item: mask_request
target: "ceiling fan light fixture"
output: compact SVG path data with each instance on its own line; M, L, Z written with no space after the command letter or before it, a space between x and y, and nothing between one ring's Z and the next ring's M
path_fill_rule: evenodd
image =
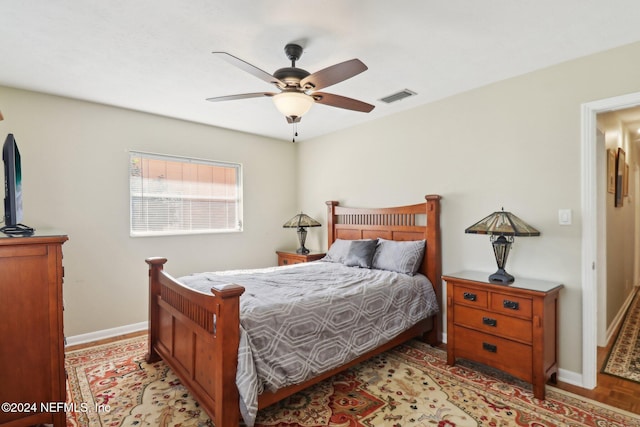
M272 97L272 98L277 109L286 117L300 117L307 113L314 103L314 99L310 96L299 92L282 92Z

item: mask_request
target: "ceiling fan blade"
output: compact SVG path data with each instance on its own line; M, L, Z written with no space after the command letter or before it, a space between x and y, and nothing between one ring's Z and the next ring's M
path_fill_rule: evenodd
M311 95L314 99L316 103L318 103L334 107L363 112L369 112L373 110L375 106L358 100L338 95L321 92L316 92Z
M350 78L368 69L368 67L358 59L353 59L326 68L316 72L306 77L300 81L300 86L306 90L319 90L335 84Z
M261 69L249 63L226 52L211 52L216 55L221 55L221 59L222 58L231 64L256 77L268 83L277 85L284 88L286 84L272 75Z
M205 100L213 102L233 100L250 98L265 97L270 97L276 95L276 93L268 92L259 92L257 93L247 93L243 94L231 95L216 97L208 98Z

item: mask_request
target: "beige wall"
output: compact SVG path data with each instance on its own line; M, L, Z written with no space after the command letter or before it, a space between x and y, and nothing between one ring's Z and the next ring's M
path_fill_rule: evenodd
M491 272L496 268L488 237L476 235L466 235L463 229L502 206L543 232L540 237L516 238L507 265L507 271L517 276L545 279L564 283L560 304L560 368L577 373L581 372L582 349L581 308L581 104L592 101L640 91L640 42L632 45L566 63L474 90L368 124L309 141L301 142L298 157L306 172L300 178L300 205L311 215L322 215L324 199L335 198L344 204L360 206L380 206L419 202L426 193L442 194L443 266L445 274L464 269L474 269ZM573 210L573 226L558 225L558 212L560 208ZM311 237L309 247L327 245L317 232Z
M5 120L0 123L1 134L14 133L22 155L25 223L36 228L53 227L67 232L70 240L63 246L65 271L65 334L71 336L147 321L147 277L145 257L164 256L168 258L167 271L177 276L197 271L276 265L276 248L295 247L296 235L281 225L298 211L295 194L285 191L295 180L295 146L290 143L132 111L30 92L0 87L1 107ZM128 153L129 149L243 163L244 172L244 229L243 233L137 238L129 238Z

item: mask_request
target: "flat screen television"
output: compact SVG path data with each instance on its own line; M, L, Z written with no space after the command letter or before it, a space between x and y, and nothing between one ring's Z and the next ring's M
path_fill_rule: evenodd
M20 223L23 218L22 195L22 174L20 153L13 134L8 134L3 147L3 155L5 186L4 213L4 225L0 230L2 232L9 235L28 235L33 233L33 229Z

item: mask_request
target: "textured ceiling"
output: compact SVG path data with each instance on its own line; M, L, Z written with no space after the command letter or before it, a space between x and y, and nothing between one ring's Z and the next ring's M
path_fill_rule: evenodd
M300 141L389 115L467 90L572 59L640 40L640 3L636 0L520 0L449 1L419 0L394 1L362 0L295 1L207 0L171 1L167 0L0 0L0 84L107 104L288 140L292 137L292 129L267 97L216 103L207 102L204 98L241 93L270 91L273 87L210 53L224 50L270 73L289 64L283 52L284 44L298 41L306 50L297 65L311 72L357 57L370 68L364 73L323 90L374 104L376 108L369 114L315 105L298 126ZM419 95L391 104L384 104L378 99L408 88ZM11 109L0 100L0 108L6 117Z

